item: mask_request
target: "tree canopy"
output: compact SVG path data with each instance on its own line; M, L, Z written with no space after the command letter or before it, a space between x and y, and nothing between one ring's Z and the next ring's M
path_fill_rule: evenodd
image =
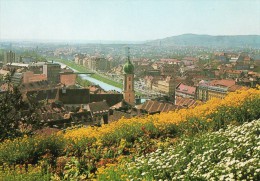
M0 141L1 141L7 138L12 138L23 135L24 134L28 134L40 127L40 122L38 117L37 112L38 103L32 102L29 101L24 99L18 87L12 85L11 82L11 75L8 75L6 79L5 79L7 90L0 92Z

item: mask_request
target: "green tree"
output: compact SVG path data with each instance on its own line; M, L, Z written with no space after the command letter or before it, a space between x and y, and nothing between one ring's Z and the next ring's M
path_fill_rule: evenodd
M18 87L14 86L12 86L11 81L11 77L10 75L4 80L6 81L7 89L6 91L0 93L0 141L2 141L7 138L12 138L23 135L24 134L29 134L36 129L40 127L39 115L38 117L37 111L38 103L28 101L23 99L22 93L20 91Z

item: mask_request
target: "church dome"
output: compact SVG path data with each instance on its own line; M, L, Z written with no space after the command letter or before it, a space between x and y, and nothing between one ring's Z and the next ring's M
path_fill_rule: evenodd
M134 66L130 61L129 59L128 62L124 65L123 69L125 74L134 74Z

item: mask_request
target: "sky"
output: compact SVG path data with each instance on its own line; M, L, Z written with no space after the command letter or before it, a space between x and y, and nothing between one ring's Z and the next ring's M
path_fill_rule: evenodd
M220 35L247 35L249 34L260 35L260 0L159 0L0 0L0 40L8 39L9 40L99 40L130 41L141 41L157 39L189 33L197 34Z

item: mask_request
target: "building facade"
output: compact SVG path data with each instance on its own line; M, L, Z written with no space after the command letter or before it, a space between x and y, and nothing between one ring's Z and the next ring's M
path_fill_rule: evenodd
M7 51L9 52L5 52L4 55L4 64L10 63L14 63L16 59L16 56L14 52L12 51Z
M91 57L90 61L89 62L89 67L91 70L98 71L96 70L103 71L108 71L110 68L110 63L107 59L99 57Z
M28 72L24 72L23 75L23 83L27 83L36 82L43 81L47 80L47 79L46 75L42 74L35 74L31 71L26 71Z
M182 83L180 83L180 84L176 86L176 88L175 92L176 96L184 97L186 98L190 98L194 99L195 98L196 88L196 87L186 85Z
M65 73L61 73L60 76L60 83L67 86L72 86L76 84L76 79L77 75L72 72L73 73L67 72L63 72Z
M235 85L235 81L231 80L214 80L210 82L206 81L201 81L198 85L196 91L196 99L203 101L207 101L212 99L214 98L218 98L222 99L227 95L229 88ZM238 87L237 89L239 89Z
M159 80L158 83L158 90L162 93L170 95L172 95L174 92L175 87L174 80L173 78L169 78L169 80L165 79L167 80Z
M53 83L59 83L60 81L60 77L61 65L56 63L48 63L44 65L43 66L43 75L44 73L47 77L47 80Z

